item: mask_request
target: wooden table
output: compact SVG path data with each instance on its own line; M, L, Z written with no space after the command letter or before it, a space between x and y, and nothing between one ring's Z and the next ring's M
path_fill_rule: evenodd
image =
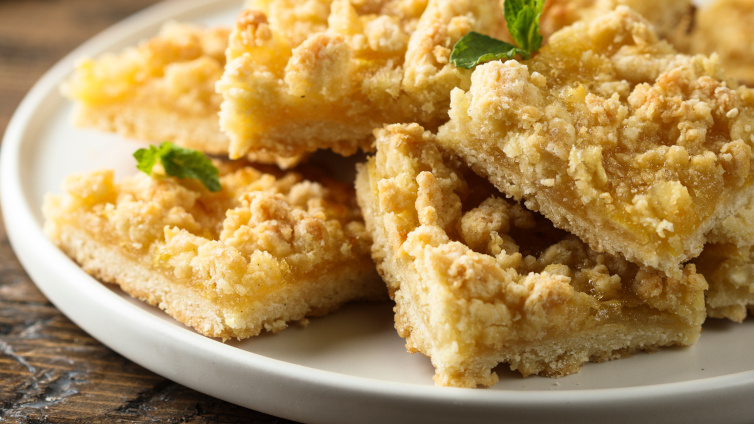
M37 289L22 268L10 247L4 226L0 223L0 422L103 423L127 422L250 423L278 423L289 422L215 399L163 378L120 356L85 333L58 311ZM151 4L157 0L44 0L0 1L0 134L4 133L13 111L34 82L57 61L78 45L110 25Z

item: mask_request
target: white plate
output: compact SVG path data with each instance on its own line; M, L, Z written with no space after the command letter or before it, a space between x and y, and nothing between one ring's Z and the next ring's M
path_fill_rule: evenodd
M560 379L522 378L500 367L501 382L491 389L462 389L434 387L431 378L433 370L428 360L420 355L409 355L393 328L390 304L353 304L326 318L314 319L307 329L293 327L280 333L226 344L199 335L158 311L92 279L43 237L40 208L44 192L58 192L61 180L70 173L112 166L120 177L135 171L131 154L136 144L112 135L73 129L68 122L70 106L58 93L58 84L70 73L77 57L119 50L155 33L166 19L230 25L242 4L240 0L191 1L161 3L120 23L85 44L50 70L27 95L10 123L3 142L0 171L2 202L8 235L21 262L40 289L64 313L87 332L122 355L167 378L219 398L269 414L305 422L431 422L436 423L522 421L529 423L557 420L561 423L603 421L618 423L632 421L694 423L721 422L752 422L754 416L754 322L751 318L741 325L714 320L706 324L700 342L695 346L637 355L628 359L584 366L580 373Z

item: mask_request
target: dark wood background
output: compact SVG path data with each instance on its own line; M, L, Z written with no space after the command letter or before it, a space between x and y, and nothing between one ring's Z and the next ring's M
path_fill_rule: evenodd
M288 421L243 408L202 394L159 376L122 357L86 334L63 315L38 291L18 262L9 244L4 226L0 223L0 422L101 423L146 422L183 423L284 423ZM4 132L15 108L37 79L57 61L78 45L112 24L156 2L152 0L0 0L0 135Z

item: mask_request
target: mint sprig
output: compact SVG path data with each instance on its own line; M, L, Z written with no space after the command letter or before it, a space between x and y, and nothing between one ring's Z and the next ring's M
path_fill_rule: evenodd
M210 191L215 192L221 189L218 170L204 154L195 150L180 147L168 142L164 142L157 146L152 145L147 148L138 149L133 155L137 162L137 168L150 176L153 168L159 159L167 175L179 178L197 179Z
M459 68L470 69L480 64L493 60L510 59L518 55L523 59L527 59L541 47L542 41L539 23L544 6L545 0L505 0L504 7L505 18L509 32L517 46L473 31L468 33L457 42L450 55L450 61Z
M451 52L450 61L457 67L466 69L470 69L478 65L492 60L509 59L514 57L519 54L523 56L527 53L519 48L509 43L472 31L467 34L458 41Z

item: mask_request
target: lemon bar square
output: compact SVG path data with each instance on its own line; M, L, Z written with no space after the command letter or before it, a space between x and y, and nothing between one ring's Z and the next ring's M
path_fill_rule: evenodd
M373 0L365 1L331 0L274 0L249 2L249 7L238 16L227 51L227 67L216 88L224 96L221 108L221 128L229 135L231 157L235 158L261 149L285 156L298 155L320 149L330 149L342 155L351 155L359 149L372 150L372 130L386 123L417 121L434 129L446 120L450 89L468 84L469 71L456 68L449 63L450 52L456 41L472 30L496 36L502 31L502 10L498 0Z
M49 238L86 271L103 282L116 284L128 294L160 308L176 319L204 335L223 339L251 337L263 331L275 332L286 328L288 323L331 312L350 300L385 298L385 288L376 273L369 252L371 238L366 231L351 186L325 179L313 181L291 172L280 175L264 173L249 166L223 165L221 171L221 191L212 193L194 180L180 180L165 176L154 178L141 173L116 181L111 170L71 175L64 181L64 194L47 194L44 203L45 231Z
M72 120L76 126L117 133L125 137L154 142L170 141L178 145L216 155L228 156L229 140L220 129L219 114L222 96L215 92L215 85L222 75L225 67L225 53L231 29L222 27L207 27L189 23L167 22L157 35L118 53L106 53L94 58L85 58L79 61L74 72L61 87L63 94L75 103ZM247 158L255 162L273 164L287 168L299 163L302 157L286 157L258 151Z
M490 386L498 380L492 369L502 362L526 376L534 374L559 376L578 371L583 363L623 357L633 352L675 345L690 345L698 339L705 316L704 291L708 285L692 264L685 267L680 278L670 278L655 269L637 266L620 257L594 251L576 237L558 229L542 217L505 198L455 160L443 156L433 134L416 124L390 126L377 132L377 154L358 170L357 195L374 242L371 253L395 303L395 325L409 352L420 352L429 357L435 368L434 382L439 385L469 387Z
M449 122L440 128L437 139L444 148L456 154L508 196L525 201L528 208L539 211L558 226L578 236L596 250L623 255L630 261L653 267L679 278L682 263L700 254L708 233L754 195L754 91L726 79L716 57L682 55L656 36L647 21L633 11L623 6L589 21L582 21L555 33L538 55L529 61L490 62L474 69L470 90L453 89Z

